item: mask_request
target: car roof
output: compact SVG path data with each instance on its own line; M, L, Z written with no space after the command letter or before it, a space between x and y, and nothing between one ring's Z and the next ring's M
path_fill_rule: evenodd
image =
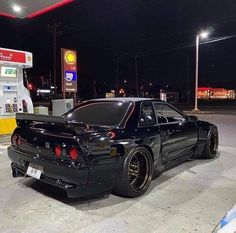
M154 100L162 102L164 101L157 99L153 98L149 98L133 97L117 97L115 98L106 98L92 99L88 100L91 101L116 101L129 102L133 102L148 101Z

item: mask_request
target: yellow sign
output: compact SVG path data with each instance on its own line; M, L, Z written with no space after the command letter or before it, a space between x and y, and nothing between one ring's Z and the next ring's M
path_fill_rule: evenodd
M76 60L76 54L72 51L67 51L65 54L65 60L67 64L71 65L75 64Z

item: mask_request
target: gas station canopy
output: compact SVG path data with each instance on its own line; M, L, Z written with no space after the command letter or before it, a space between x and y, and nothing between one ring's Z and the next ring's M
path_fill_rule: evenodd
M6 0L0 0L0 16L4 16L12 18L32 18L45 13L59 7L74 1L75 0Z

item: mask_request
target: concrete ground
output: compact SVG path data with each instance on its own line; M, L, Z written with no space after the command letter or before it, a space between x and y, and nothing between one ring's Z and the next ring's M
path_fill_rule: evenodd
M68 200L62 191L29 178L11 178L10 162L6 154L6 146L9 142L9 138L0 138L0 233L62 233L66 232L93 233L147 233L151 232L160 233L205 233L214 232L220 220L236 202L236 117L232 115L226 115L200 114L198 118L213 121L219 126L220 140L219 154L215 160L201 160L189 161L164 173L153 181L149 190L144 196L134 199L123 198L113 195L92 200Z

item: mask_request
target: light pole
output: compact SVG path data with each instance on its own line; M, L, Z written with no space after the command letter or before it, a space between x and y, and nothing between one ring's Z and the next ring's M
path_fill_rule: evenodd
M195 76L195 106L193 110L195 111L199 111L198 106L198 100L197 96L198 86L198 78L199 62L199 42L200 38L203 39L207 38L209 33L206 31L204 31L196 35L196 59Z

